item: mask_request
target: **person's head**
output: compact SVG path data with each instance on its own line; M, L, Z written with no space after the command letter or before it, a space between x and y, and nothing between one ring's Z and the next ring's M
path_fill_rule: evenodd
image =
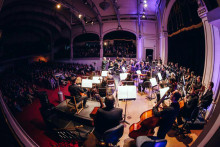
M191 77L195 76L194 75L194 71L191 72Z
M127 74L127 78L125 79L130 80L131 78L131 74Z
M178 101L181 96L182 95L178 92L180 91L175 90L177 91L175 91L172 93L170 98L172 102L178 102Z
M105 99L105 104L107 108L113 108L115 103L115 99L113 95L109 95L111 96L107 96Z
M208 87L210 90L214 87L214 83L212 82L210 82Z
M71 79L71 83L73 86L76 82L76 77L72 77Z
M190 68L188 68L187 71L187 73L190 73Z
M197 78L197 83L200 83L201 81L201 77L199 75Z

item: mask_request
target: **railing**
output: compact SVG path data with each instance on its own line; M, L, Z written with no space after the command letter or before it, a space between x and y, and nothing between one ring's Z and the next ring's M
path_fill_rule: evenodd
M13 115L8 108L3 99L1 91L0 92L0 102L3 114L4 114L6 121L9 126L9 129L10 127L12 132L15 136L17 140L18 137L19 141L20 145L27 147L25 146L30 147L39 147L29 136L23 129L14 117Z

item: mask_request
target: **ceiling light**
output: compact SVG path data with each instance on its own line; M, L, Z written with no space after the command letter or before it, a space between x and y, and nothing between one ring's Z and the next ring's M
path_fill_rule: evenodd
M94 23L92 20L91 24L93 25Z
M57 4L56 7L58 9L62 8L61 7L61 4Z
M106 0L102 1L104 2L99 3L99 7L103 10L107 10L105 9L109 8L110 4L109 2L106 2Z
M147 2L148 1L144 0L145 5Z
M142 14L142 18L145 18L147 16L143 15Z
M83 14L79 14L78 16L81 20L82 15Z
M145 2L144 7L145 8L148 6Z

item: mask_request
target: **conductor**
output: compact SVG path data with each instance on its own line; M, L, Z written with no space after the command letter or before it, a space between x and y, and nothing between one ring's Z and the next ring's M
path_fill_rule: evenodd
M108 62L106 59L106 57L104 57L102 63L102 71L105 71L106 70L106 66Z

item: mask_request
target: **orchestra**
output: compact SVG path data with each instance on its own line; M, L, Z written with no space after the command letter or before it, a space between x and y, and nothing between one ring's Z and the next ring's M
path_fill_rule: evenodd
M163 139L175 123L178 125L182 124L182 117L190 116L193 110L197 107L207 108L212 102L213 91L212 93L213 84L211 81L205 93L205 85L202 84L202 80L200 76L195 76L194 71L190 71L189 67L186 71L186 68L170 62L166 65L162 64L161 59L150 62L144 61L140 61L132 59L129 60L125 58L120 59L118 56L115 60L107 60L104 56L101 67L102 71L108 71L107 76L101 78L100 84L96 85L96 89L90 90L92 94L91 95L96 97L95 99L100 102L102 102L102 99L98 93L98 88L103 88L108 87L108 80L114 80L120 73L127 73L127 77L123 80L119 80L118 86L129 85L137 85L137 90L141 95L145 94L145 88L152 88L150 79L155 78L158 83L157 88L160 89L165 87L169 87L169 91L165 94L166 100L160 101L161 99L157 97L157 105L151 110L144 112L140 117L143 122L140 121L136 124L131 125L129 129L130 130L129 135L131 138L135 138L141 135L148 135L152 136L156 126L159 126L159 129L157 133L157 137ZM94 125L96 129L102 126L100 120L104 121L105 118L104 113L97 121L96 113L104 110L108 108L104 104L100 103L100 108L98 107L94 108L94 109L90 115L94 120ZM154 127L145 122L152 118L143 118L145 113L147 113L146 117L150 114L155 120ZM105 95L109 98L113 98L114 89L110 95ZM73 92L71 87L68 88L72 96ZM150 126L153 127L149 130L144 130ZM141 131L136 129L138 124ZM165 105L166 101L169 101L169 105ZM114 100L117 101L117 95ZM159 103L163 103L162 107L158 102ZM117 88L115 88L116 94L117 92ZM156 95L160 95L157 91ZM85 98L85 104L87 99Z

